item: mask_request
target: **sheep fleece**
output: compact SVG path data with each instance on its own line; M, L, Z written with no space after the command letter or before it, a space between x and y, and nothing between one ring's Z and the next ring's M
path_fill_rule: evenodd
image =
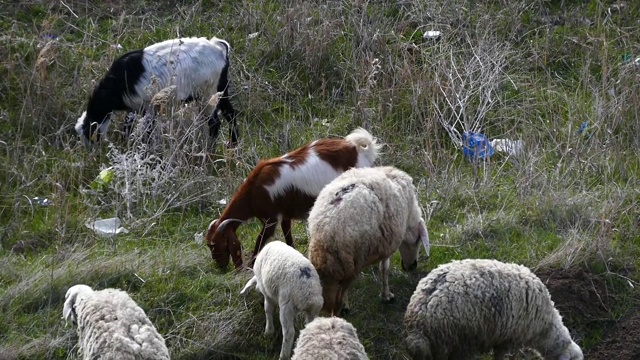
M420 280L407 308L404 319L407 333L406 343L414 358L439 359L465 359L475 354L485 353L496 347L501 349L534 348L548 356L560 352L571 345L572 340L542 281L525 266L493 260L466 259L441 265Z
M394 167L384 166L369 168L355 168L347 171L323 189L317 199L309 215L309 258L322 277L327 276L333 279L351 279L365 267L391 256L399 247L406 236L418 237L418 227L414 234L406 234L408 224L419 224L421 213L416 198L412 177Z
M320 317L309 323L301 331L294 350L293 360L339 359L360 360L368 359L364 348L358 339L357 332L353 325L341 318L337 317Z
M147 317L145 313L126 292L116 289L104 289L90 294L76 300L75 309L77 316L80 351L84 359L120 360L158 360L169 359L169 354L164 340Z

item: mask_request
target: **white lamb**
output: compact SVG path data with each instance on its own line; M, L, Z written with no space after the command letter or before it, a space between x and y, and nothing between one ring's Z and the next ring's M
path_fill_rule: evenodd
M82 359L89 360L161 360L170 358L169 352L166 346L165 341L148 318L145 313L126 292L116 289L106 289L94 292L91 287L84 285L74 285L66 291L63 313L63 318L67 321L71 320L77 327L77 332L79 339L79 353Z
M308 219L309 245L309 259L319 273L322 284L324 300L324 310L332 315L338 315L349 310L347 291L351 284L365 267L379 262L382 282L382 299L388 302L395 297L389 290L388 279L391 257L396 250L400 251L403 269L409 271L416 269L420 245L422 242L428 257L430 248L428 234L421 212L412 178L404 172L394 167L386 167L355 168L345 172L323 188L315 202Z
M495 360L503 359L509 351L527 347L537 350L545 359L560 360L583 360L583 354L580 348L572 339L552 301L546 287L539 278L525 266L486 259L469 259L440 265L419 282L407 308L404 318L406 329L406 345L412 359L444 360L451 359L471 359L473 356L493 350Z
M258 255L253 268L254 276L250 279L240 293L245 296L251 288L256 287L264 295L264 309L266 317L265 335L270 335L274 333L273 315L275 304L279 305L280 322L282 327L283 340L279 359L290 359L295 336L294 320L297 313L304 312L306 324L310 322L321 312L323 303L322 290L318 274L309 260L292 247L280 241L272 241L266 245Z
M368 359L367 355L363 346L360 342L356 330L353 325L341 318L337 317L319 317L307 324L298 337L292 360L342 359L359 360L364 360Z

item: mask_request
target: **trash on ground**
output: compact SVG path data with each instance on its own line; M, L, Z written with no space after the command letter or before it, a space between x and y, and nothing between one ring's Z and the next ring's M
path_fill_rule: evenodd
M465 157L473 159L484 159L489 157L494 154L494 150L492 146L484 134L471 132L466 132L462 134L462 139L463 153Z
M515 157L523 155L524 151L524 144L522 140L500 139L493 139L490 143L494 150L500 152L506 153L510 155Z
M202 245L204 241L204 234L203 232L199 232L194 234L194 239L197 245Z
M114 236L121 233L128 233L129 231L125 228L121 226L121 220L116 217L112 218L104 219L99 219L92 222L88 222L84 225L88 228L94 231L97 235L101 236L108 237Z
M427 31L423 33L423 38L428 39L432 39L436 40L440 38L442 34L440 31Z
M53 201L47 198L33 197L35 198L30 199L30 200L33 204L45 207L49 206L53 204Z
M109 183L113 180L114 172L112 167L108 167L108 168L101 170L97 177L92 182L90 185L91 188L95 190L100 190L106 188Z

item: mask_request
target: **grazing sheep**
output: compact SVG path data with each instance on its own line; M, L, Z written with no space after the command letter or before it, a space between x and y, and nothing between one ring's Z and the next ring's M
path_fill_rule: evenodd
M406 329L406 342L409 354L415 359L471 359L475 355L493 350L495 360L504 359L507 352L524 347L536 349L545 359L562 360L583 360L583 354L580 348L572 339L552 301L546 287L539 278L525 266L486 259L466 259L441 265L420 280L407 308L404 318Z
M256 287L264 295L264 306L266 318L265 334L270 335L274 333L273 315L275 304L279 305L280 322L282 327L283 340L279 359L289 359L291 355L295 334L294 322L296 314L300 312L305 312L305 319L307 323L313 320L320 312L323 304L322 291L318 275L312 264L299 252L292 247L280 241L274 241L267 244L256 258L254 269L254 277L250 279L240 293L245 296L251 288Z
M359 360L364 360L368 359L367 355L363 346L358 339L357 332L353 325L341 318L337 317L319 317L307 324L298 337L292 360L342 359Z
M411 176L396 168L387 166L370 168L352 169L344 173L329 184L321 191L309 215L308 221L309 243L309 258L321 277L324 299L324 310L333 315L339 315L342 307L346 313L349 309L347 292L350 285L365 267L379 262L382 281L382 299L389 302L395 296L389 291L388 279L391 256L396 250L400 250L403 269L410 271L416 268L420 242L424 245L428 257L430 248L428 234L421 212Z
M116 289L106 289L94 292L91 287L84 285L74 285L66 291L63 313L63 318L67 321L71 320L77 327L77 332L79 339L79 353L83 360L155 360L170 359L169 352L162 337L148 318L145 313L126 292Z
M155 92L175 84L177 98L182 101L201 99L206 102L217 92L224 92L216 109L220 109L230 126L231 145L236 145L238 137L236 126L235 113L230 101L228 92L229 44L224 40L216 38L193 37L167 40L144 48L126 53L115 60L102 80L98 83L88 101L87 109L79 118L75 128L86 148L91 149L107 131L110 121L112 112L122 110L131 111L146 110ZM217 137L221 123L215 110L211 113L207 114L210 134L214 141ZM129 135L131 125L127 123L125 131Z
M242 264L241 245L236 235L236 231L239 225L249 219L256 217L262 221L263 227L256 240L250 266L264 245L273 235L279 222L287 244L293 246L293 239L291 235L291 219L305 219L316 198L324 186L344 172L353 167L359 168L372 166L377 157L380 146L369 132L359 127L343 139L324 139L316 140L280 157L260 161L237 191L219 218L211 222L206 234L206 241L212 256L220 268L226 269L230 255L236 268L240 268Z

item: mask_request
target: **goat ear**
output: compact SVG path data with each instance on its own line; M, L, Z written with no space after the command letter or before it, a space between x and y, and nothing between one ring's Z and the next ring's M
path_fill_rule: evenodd
M235 267L237 268L242 265L242 254L241 245L238 239L233 235L232 234L232 239L230 239L228 250L230 254Z
M425 249L426 255L430 257L430 242L429 237L428 230L423 219L420 219L419 226L420 235L420 239Z

